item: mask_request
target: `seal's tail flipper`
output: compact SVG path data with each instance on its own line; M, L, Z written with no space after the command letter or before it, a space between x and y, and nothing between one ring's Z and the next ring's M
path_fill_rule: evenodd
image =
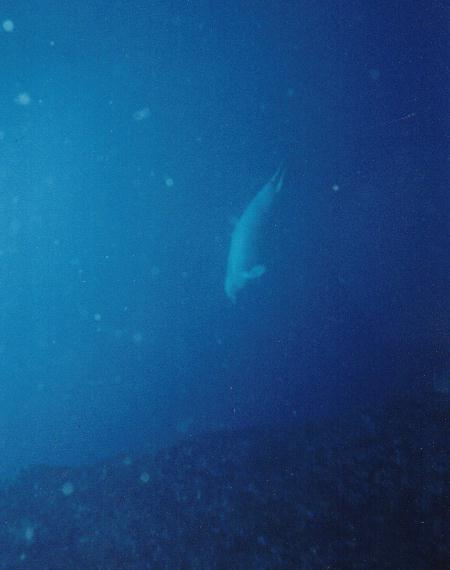
M271 179L270 182L275 188L275 192L279 192L282 188L286 171L286 160L284 160L280 165L279 167Z

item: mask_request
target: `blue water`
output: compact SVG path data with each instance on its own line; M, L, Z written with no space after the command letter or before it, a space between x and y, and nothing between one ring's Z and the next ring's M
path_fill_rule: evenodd
M2 79L0 90L0 414L1 476L32 463L84 463L128 449L154 449L201 430L340 413L361 402L372 403L394 391L401 392L448 369L448 146L447 89L449 82L444 3L320 2L93 1L83 2L4 0L0 8ZM286 185L277 198L260 244L261 261L267 265L267 273L241 291L235 306L226 298L223 287L232 222L285 159L287 166Z

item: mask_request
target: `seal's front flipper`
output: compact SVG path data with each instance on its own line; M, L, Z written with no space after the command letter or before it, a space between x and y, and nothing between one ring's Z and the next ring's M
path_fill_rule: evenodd
M247 279L254 279L259 277L263 275L266 271L266 267L263 265L256 265L250 270L245 273L246 280Z

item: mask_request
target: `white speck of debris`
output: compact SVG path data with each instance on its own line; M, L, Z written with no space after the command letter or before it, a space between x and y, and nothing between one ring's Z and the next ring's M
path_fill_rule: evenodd
M167 188L170 188L174 186L174 180L170 177L166 177L165 180L165 184Z
M340 188L338 184L333 184L332 187L333 192L338 192Z
M8 19L7 19L3 21L2 26L4 31L7 32L12 32L14 29L14 24L12 20Z
M125 458L124 456L123 463L124 465L129 466L132 464L132 458L130 456L126 456Z
M27 106L31 104L31 96L26 92L22 92L17 95L15 99L15 103L21 106Z
M122 329L115 329L113 334L115 339L119 340L123 338L124 332Z
M143 335L139 332L135 332L132 336L132 339L134 344L139 345L142 343L143 339Z
M94 315L94 319L96 322L100 322L102 318L100 313L95 313Z
M138 110L133 113L133 119L136 121L142 121L149 118L150 114L150 110L147 106Z
M25 540L28 542L32 542L34 538L35 530L34 532L34 527L30 526L29 526L27 527L26 527L24 532Z
M150 475L146 472L142 472L140 476L140 481L145 484L149 482L150 478Z
M68 496L72 495L74 491L74 485L70 482L68 481L63 484L61 488L63 495Z

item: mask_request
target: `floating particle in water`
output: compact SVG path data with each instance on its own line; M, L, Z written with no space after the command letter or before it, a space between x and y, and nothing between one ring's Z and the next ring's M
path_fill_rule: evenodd
M288 98L292 98L295 94L295 90L292 88L288 88L287 93L286 93Z
M369 75L372 80L377 81L380 77L380 70L375 68L373 68L369 70Z
M159 267L155 265L153 267L152 265L150 272L152 277L157 277L160 275L161 271Z
M174 185L174 180L170 177L166 177L165 180L165 184L167 188L172 188Z
M123 459L123 463L125 466L129 466L131 465L133 461L131 457L129 456L125 456Z
M116 340L121 340L123 338L124 332L122 329L115 329L113 335Z
M100 313L95 313L93 318L96 322L100 322L102 318L102 317Z
M142 121L148 119L150 115L150 111L149 107L145 107L138 110L133 113L133 119L136 121Z
M22 92L17 95L15 99L15 103L21 106L27 106L31 104L31 96L26 92Z
M12 20L8 19L7 19L3 21L2 26L4 31L7 32L12 32L14 29L14 24Z
M341 189L340 188L338 184L333 184L331 188L332 188L332 191L336 193L337 192Z
M72 495L74 491L74 486L69 480L62 485L61 490L63 494L63 495L68 496Z
M266 538L262 535L261 535L257 537L257 541L260 546L266 546L267 544L267 542Z
M24 531L25 540L28 542L32 542L34 538L35 531L34 527L30 526L27 526Z
M143 339L143 335L139 332L135 332L132 336L132 341L133 339L134 344L139 345L142 343Z
M140 476L140 481L145 484L149 482L150 478L150 475L146 472L142 472Z

